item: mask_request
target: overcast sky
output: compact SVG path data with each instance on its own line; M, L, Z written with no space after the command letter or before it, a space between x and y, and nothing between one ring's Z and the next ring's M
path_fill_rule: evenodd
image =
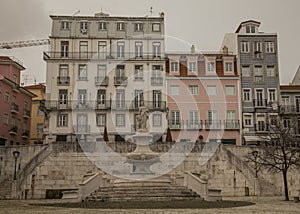
M279 42L279 51L280 77L281 83L286 84L292 81L292 79L300 63L300 38L299 40L300 30L299 24L300 18L299 10L300 6L300 0L234 0L84 0L0 0L0 42L16 41L48 38L51 30L51 21L49 17L50 14L61 15L72 15L80 8L80 15L91 15L102 10L105 12L115 16L123 15L128 16L142 16L149 15L150 7L153 7L153 15L157 16L159 12L165 12L165 19L166 35L178 38L184 41L188 44L194 44L200 50L219 50L225 33L234 32L241 21L253 19L261 22L260 30L266 32L277 33ZM33 84L34 76L38 82L45 82L46 65L42 58L43 51L47 51L48 46L40 46L38 47L23 48L8 50L0 50L0 54L15 56L23 62L27 70L22 73L28 77L28 83ZM174 48L167 45L166 50L170 50Z

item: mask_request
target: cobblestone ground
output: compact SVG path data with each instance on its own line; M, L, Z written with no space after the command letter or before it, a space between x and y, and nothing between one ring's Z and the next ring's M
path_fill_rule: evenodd
M46 206L34 206L29 204L46 203L57 203L62 201L50 200L24 200L20 201L12 200L0 200L0 213L16 214L20 213L25 214L33 214L37 213L42 214L53 214L51 213L60 214L74 213L79 214L93 213L101 214L107 213L111 214L116 213L136 214L140 213L153 214L160 214L158 213L167 214L177 214L188 213L186 214L203 213L211 214L220 213L230 214L239 213L247 214L250 213L265 213L263 214L272 213L278 214L287 213L300 213L300 203L294 203L293 201L287 202L283 201L281 197L237 197L233 198L224 198L224 200L245 201L253 202L257 204L251 206L231 208L219 209L183 209L173 210L169 209L159 210L115 210L117 209L111 210L87 209L61 208Z

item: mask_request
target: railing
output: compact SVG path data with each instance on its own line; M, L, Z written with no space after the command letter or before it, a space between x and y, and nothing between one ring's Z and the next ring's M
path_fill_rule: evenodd
M109 53L101 52L44 52L43 55L43 59L46 60L68 59L73 60L104 60L135 60L133 61L140 60L164 60L165 58L163 53L159 54L153 52L143 53L139 53L137 56L135 52L113 52Z
M127 80L128 78L124 76L125 77L114 77L114 85L117 86L127 86Z
M225 120L224 123L224 129L231 130L235 130L240 128L240 125L239 120Z
M202 120L196 121L198 120L187 120L186 123L186 128L188 129L192 129L190 130L194 129L196 130L200 129L199 130L203 129L203 124Z
M71 109L73 108L72 103L74 102L67 100L48 100L46 101L45 102L45 106L46 108L51 110L56 109Z
M180 129L184 128L184 121L182 120L169 120L169 128L172 129Z
M163 78L161 77L151 77L151 85L154 86L162 86L163 84Z
M75 125L74 127L74 131L77 133L82 133L82 134L86 133L90 133L90 126L88 125Z
M18 129L18 127L14 125L10 127L10 133L11 135L15 135L17 133Z
M23 117L26 118L30 118L30 110L26 109L24 109L23 113Z
M285 114L292 114L290 113L296 114L300 114L300 106L288 105L284 105L280 107L282 113Z
M70 77L68 76L58 76L57 79L57 85L65 85L66 86L70 84Z
M254 107L265 108L267 107L267 100L265 99L255 99L253 100L254 104Z
M29 138L29 130L23 130L22 137L25 138Z
M98 86L108 86L109 81L109 77L105 76L106 77L96 76L95 79L95 85Z
M16 103L12 103L12 105L11 112L14 113L18 113L19 111L19 107Z
M18 172L17 179L17 184L18 190L21 190L21 187L23 183L26 179L29 174L43 161L51 154L52 150L50 146L51 145L48 145L43 149L34 157Z
M86 180L82 183L79 184L78 196L78 200L81 201L82 201L92 193L99 188L99 187L104 186L105 183L103 179L101 174L100 173L96 173L91 177Z
M257 124L253 125L255 126L255 131L260 132L268 132L269 130L269 125L265 124Z
M220 129L222 128L221 125L221 120L205 120L205 128L208 130Z
M203 180L189 172L185 172L184 175L184 185L188 188L192 190L198 194L199 195L206 200L208 200L208 182L205 180Z

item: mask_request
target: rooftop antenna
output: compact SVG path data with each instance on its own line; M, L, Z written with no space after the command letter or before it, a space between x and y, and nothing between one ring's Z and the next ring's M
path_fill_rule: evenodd
M80 13L80 9L78 9L72 16L74 17L76 15Z
M153 7L151 5L150 10L150 18L152 15L153 11Z

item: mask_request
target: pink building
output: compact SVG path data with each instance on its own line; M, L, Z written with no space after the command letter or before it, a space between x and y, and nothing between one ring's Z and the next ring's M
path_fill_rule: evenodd
M30 132L30 119L31 99L36 96L20 86L20 72L25 69L20 61L12 57L0 56L0 104L0 146L15 145L25 144L29 144Z
M197 54L193 53L189 54L175 54L167 54L166 68L167 72L168 108L168 114L169 126L173 141L185 141L183 140L193 141L214 142L219 140L223 143L240 145L240 141L239 102L239 79L236 66L236 57L227 53L221 54Z

